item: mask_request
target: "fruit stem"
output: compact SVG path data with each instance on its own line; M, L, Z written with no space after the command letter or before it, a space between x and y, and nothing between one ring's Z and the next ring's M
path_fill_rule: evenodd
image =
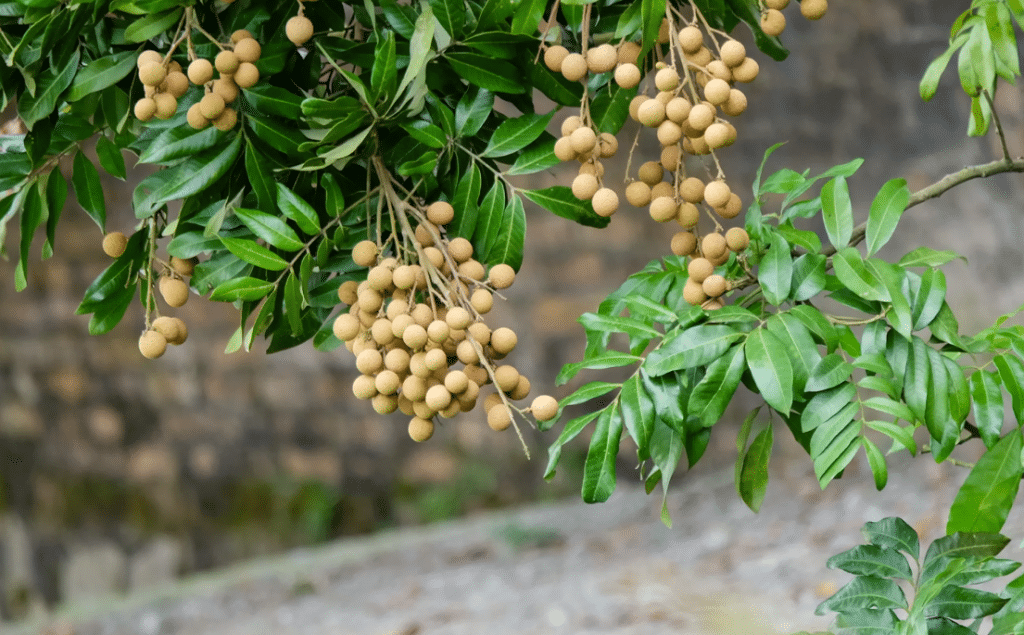
M157 235L156 220L156 214L147 220L148 229L147 244L147 263L145 281L146 286L145 315L145 324L146 330L152 329L152 314L156 313L159 318L159 312L155 301L154 286L154 261L158 260L156 256L156 239Z

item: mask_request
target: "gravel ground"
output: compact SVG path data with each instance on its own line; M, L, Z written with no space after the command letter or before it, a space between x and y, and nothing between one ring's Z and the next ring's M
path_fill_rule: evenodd
M859 531L864 522L900 514L929 541L942 534L948 506L964 473L956 467L935 465L927 455L892 473L886 491L876 492L866 467L854 464L843 478L821 493L808 469L806 455L795 460L775 460L767 497L759 514L753 514L734 494L731 467L690 474L676 483L668 502L675 526L667 529L659 522L660 495L645 496L642 490L621 486L608 503L590 506L574 501L497 513L428 527L399 530L255 561L240 567L201 576L146 594L72 607L47 621L14 628L11 635L420 635L645 634L779 633L826 628L829 619L813 616L814 607L848 580L849 575L824 568L828 557L862 542ZM1018 509L1003 531L1013 539L1004 556L1023 559L1024 517Z

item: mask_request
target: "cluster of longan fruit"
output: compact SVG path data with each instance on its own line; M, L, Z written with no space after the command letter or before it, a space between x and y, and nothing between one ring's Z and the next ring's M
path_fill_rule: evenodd
M555 143L555 155L562 161L579 161L580 165L578 173L572 184L572 192L579 200L591 200L594 211L600 216L607 217L615 213L619 206L619 196L613 189L603 186L604 167L599 159L614 157L618 150L618 139L610 133L596 133L593 128L585 124L580 116L572 115L562 123L561 130L562 135Z
M518 342L515 332L505 327L492 330L482 318L493 306L493 290L509 288L515 280L515 271L505 263L488 268L473 257L472 244L463 237L449 239L439 230L454 218L454 210L448 202L438 201L426 208L426 220L415 229L417 262L403 263L397 258L385 256L376 242L365 240L355 245L351 254L355 264L370 268L364 282L346 281L339 286L338 298L351 308L334 319L333 332L356 357L357 377L351 390L358 399L371 400L376 413L387 414L399 410L410 417L408 432L413 441L425 441L433 435L437 415L447 419L476 408L483 387L493 383L498 390L483 399L488 425L496 431L506 430L512 423L512 413L504 399L523 400L530 392L530 381L513 366L493 364L511 353ZM539 420L549 420L558 413L557 401L547 395L535 398L530 410ZM437 293L438 281L446 287Z
M763 31L770 36L778 36L785 30L786 20L782 12L789 4L791 0L763 0L760 24ZM828 0L800 0L800 13L809 20L817 20L823 17L827 11L828 5Z
M150 326L144 331L139 340L139 349L143 356L149 359L159 358L164 354L168 344L175 345L183 344L188 336L187 326L179 317L161 316L153 320ZM159 278L157 287L165 302L170 306L176 308L183 306L188 299L189 288L182 278L192 275L196 263L195 259L183 259L172 256ZM129 239L124 233L117 231L106 233L102 242L102 249L110 258L117 258L124 254Z
M167 62L159 52L151 50L141 52L137 60L138 76L145 89L145 96L137 101L134 107L135 116L142 121L148 121L155 117L165 120L174 116L177 111L177 100L185 95L189 87L188 80L178 63L173 61Z
M614 76L617 83L624 88L636 87L641 78L641 72L636 63L641 50L637 43L625 41L616 46L606 43L589 48L582 53L571 52L565 47L559 44L546 47L544 54L544 63L551 71L560 73L569 81L584 80L588 74L597 74L614 71Z
M237 30L230 36L231 48L225 48L216 55L213 62L203 58L194 59L188 66L188 78L195 85L204 87L205 94L198 102L190 107L187 113L187 121L192 128L200 130L212 124L220 130L229 130L237 124L237 111L229 106L238 98L239 90L253 87L261 77L255 63L261 58L262 48L248 30ZM214 69L219 74L218 78L214 79Z

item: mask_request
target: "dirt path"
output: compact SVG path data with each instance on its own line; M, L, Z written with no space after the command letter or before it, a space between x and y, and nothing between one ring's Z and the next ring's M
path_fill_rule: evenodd
M821 493L803 460L775 462L769 491L760 514L752 514L734 493L731 468L691 476L677 484L669 503L675 527L667 529L658 520L660 497L622 486L607 504L590 506L577 501L528 508L411 530L402 530L292 553L204 576L144 595L71 608L58 619L75 635L419 635L645 634L778 633L825 628L829 619L812 615L815 606L850 578L823 566L829 556L860 543L859 529L865 521L901 514L930 540L942 533L947 508L964 473L922 457L891 477L885 492L876 493L866 469L856 469ZM1003 532L1014 538L1005 556L1021 559L1024 517L1016 512ZM48 632L41 623L14 629L12 635Z

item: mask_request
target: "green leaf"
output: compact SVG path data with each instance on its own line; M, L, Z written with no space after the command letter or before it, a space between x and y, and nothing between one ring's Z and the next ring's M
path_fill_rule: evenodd
M801 421L801 428L803 432L810 432L831 419L848 407L856 396L856 387L850 383L843 383L838 386L816 394L808 403L804 409Z
M91 94L96 93L118 82L136 69L136 61L138 57L138 52L134 50L129 50L96 59L90 62L75 75L67 96L68 102L75 102Z
M848 289L861 298L872 301L890 301L890 295L883 282L871 271L867 268L858 251L853 247L844 247L837 251L832 261L839 281Z
M35 123L40 120L48 117L55 111L61 95L71 84L78 70L80 51L77 48L62 68L49 68L47 72L39 76L34 94L27 91L18 97L18 114L25 126L31 131Z
M693 389L689 398L688 412L698 417L702 426L711 427L720 420L737 389L746 366L743 346L737 345L709 365L704 376Z
M768 251L759 266L758 278L766 299L772 304L780 306L788 297L791 289L793 266L789 244L780 234L772 234Z
M978 428L985 446L990 449L995 445L999 438L1004 422L1004 406L998 371L987 371L979 370L972 374L969 380L973 404L974 423Z
M1004 353L993 358L993 362L998 370L1001 381L1011 398L1011 404L1014 416L1019 423L1024 421L1024 365L1018 357L1008 353Z
M918 533L906 521L898 517L888 517L878 521L866 523L862 529L862 536L872 544L887 549L897 549L904 552L916 562L920 555L920 545Z
M626 89L616 86L612 86L607 90L602 90L598 96L594 98L590 106L590 113L595 129L599 132L604 132L615 134L621 129L629 113L629 103L636 93L636 89Z
M507 119L498 126L481 155L486 158L506 156L518 151L532 143L542 134L554 115L555 109L545 115L529 113L514 119Z
M253 301L261 299L271 292L276 287L273 283L247 276L239 278L230 279L217 286L213 291L210 297L211 301L231 301L240 300Z
M900 445L913 455L917 455L917 446L913 436L914 426L899 426L898 424L886 421L872 421L865 421L865 426L884 434L894 441L894 446L889 450L890 455L895 449L895 443Z
M463 0L430 0L429 3L435 17L443 29L450 35L452 39L460 39L463 33L463 26L465 22L465 9Z
M765 496L768 480L768 464L770 459L773 443L773 434L771 424L756 436L743 460L738 488L742 499L752 511L758 512Z
M98 171L91 161L80 151L74 156L72 180L76 198L81 206L99 227L101 231L105 231L105 225L106 211L103 190Z
M384 102L388 104L395 95L395 88L397 80L396 51L394 32L387 30L379 34L375 45L374 60L371 72L371 89L374 103Z
M556 378L556 385L561 385L572 379L582 369L600 369L615 368L636 363L644 359L639 356L613 351L606 351L597 355L589 356L583 361L564 365Z
M573 405L583 403L602 396L615 389L621 388L622 384L596 381L585 384L560 401L560 407L563 408Z
M522 194L538 205L556 215L573 221L586 226L602 228L609 224L610 219L596 214L589 201L581 201L572 194L571 188L564 186L553 186L544 189L536 190L522 190Z
M320 232L321 226L317 212L312 206L283 184L277 182L277 205L285 217L295 222L303 232L309 235L315 235Z
M541 139L517 154L514 164L504 173L508 176L531 174L552 168L561 163L554 154L555 138L549 135L542 135Z
M792 262L791 298L795 301L803 301L814 297L826 288L826 256L819 254L804 254Z
M245 155L244 159L247 177L257 200L258 208L262 211L268 213L275 213L278 208L276 199L275 182L269 168L266 164L266 159L260 156L252 144L246 144Z
M486 258L490 250L489 240L497 236L501 229L505 206L505 186L501 181L495 180L494 184L481 203L477 211L477 219L472 241L474 252L480 258Z
M966 262L966 258L950 250L938 251L928 247L920 247L908 253L900 259L897 265L903 267L938 267L948 263L958 258Z
M891 237L909 201L910 193L905 179L897 178L889 181L882 187L872 203L866 227L866 242L867 252L869 256L877 252Z
M546 4L544 0L524 0L518 4L512 22L512 33L520 35L531 35L536 32L538 24L542 18L543 12Z
M820 604L814 612L818 615L823 615L825 610L843 613L858 609L868 609L872 608L885 609L908 608L906 598L902 590L894 580L874 577L856 577L832 596Z
M956 38L951 46L938 57L929 64L921 80L919 90L922 100L929 101L935 95L941 77L953 54L966 42L966 38Z
M398 88L398 93L401 93L420 76L431 56L431 46L433 42L436 22L434 18L432 9L428 6L421 6L421 12L416 21L411 37L405 33L401 34L409 39L409 63Z
M549 457L549 461L544 476L547 481L554 477L557 464L561 454L561 447L573 439L592 421L600 415L612 405L610 403L609 406L597 411L586 413L566 423L566 424L558 438L548 449Z
M486 90L470 85L456 107L455 116L456 132L459 137L473 136L478 132L492 112L494 104L494 94Z
M837 249L842 249L848 245L852 235L853 224L852 205L845 177L839 176L827 182L822 188L821 195L823 218L826 232L831 243Z
M859 576L872 576L880 578L897 578L909 581L913 580L913 573L906 557L895 550L872 544L858 546L833 556L825 564L830 569L837 569Z
M702 324L691 328L678 331L673 335L666 335L661 346L649 353L643 365L647 373L653 376L664 375L673 371L705 365L722 356L743 333L725 325Z
M744 345L747 363L756 386L765 401L781 414L788 415L793 403L793 371L789 356L782 341L763 326L749 333Z
M447 141L447 137L441 128L424 120L418 120L401 126L412 138L431 148L438 149L445 147Z
M934 269L929 269L921 275L921 283L913 299L912 316L914 330L919 330L928 326L935 318L941 309L946 297L946 280L942 271Z
M875 482L876 489L879 491L883 490L887 484L888 472L884 456L881 451L875 443L866 436L862 438L862 442Z
M1024 471L1021 461L1021 451L1024 444L1020 430L1013 430L982 455L970 472L952 504L946 529L947 534L958 532L982 532L995 533L1001 530L1013 506Z
M454 220L447 226L449 236L471 239L476 227L478 216L478 200L482 183L482 177L479 169L474 162L467 172L463 175L458 184L452 203L455 213Z
M872 258L865 262L866 269L873 274L875 278L881 281L889 296L891 306L886 316L893 329L905 338L909 338L913 330L913 319L910 303L903 291L904 287L905 270L878 259Z
M124 31L124 40L137 43L146 41L168 30L178 22L183 9L179 7L160 13L149 14L131 23Z
M302 331L302 316L301 312L302 304L302 295L300 289L300 282L299 278L293 274L287 276L285 283L284 303L285 309L285 316L293 335L299 335Z
M579 321L588 332L595 331L612 333L617 332L624 333L632 337L648 340L662 336L657 330L636 318L619 316L610 316L589 312L581 315Z
M618 402L613 402L609 407L602 411L598 418L585 461L582 488L582 499L588 503L605 502L614 490L616 483L616 462L623 425L623 421L618 411Z
M290 157L298 156L300 147L306 140L297 129L285 125L274 119L253 114L245 116L245 121L255 136L276 150ZM330 162L342 157L336 157L332 154L332 159L324 161Z
M781 341L792 363L794 391L804 392L807 379L811 371L817 364L821 358L819 353L810 333L800 320L784 312L770 316L766 322L767 329Z
M266 83L261 82L251 87L242 90L246 101L262 114L276 115L287 120L298 120L302 112L302 98L294 92Z
M639 373L635 373L623 383L619 399L619 405L624 426L637 445L640 460L646 460L650 455L650 445L655 423L655 404L643 386Z
M294 230L278 217L258 210L239 208L234 208L234 215L260 238L264 240L271 245L280 249L291 252L297 251L302 248L303 244Z
M113 142L105 136L99 136L96 146L97 155L101 165L106 172L112 176L121 180L126 179L126 168L123 156L119 147Z
M492 233L488 241L489 247L485 261L489 265L502 263L510 265L514 270L518 271L522 265L526 228L526 218L521 197L514 194L502 213L500 225L491 229Z
M444 56L457 74L472 84L488 91L512 94L522 94L526 92L526 84L522 81L517 68L510 63L474 53L464 52L446 52Z
M642 0L641 9L642 28L641 29L642 36L641 45L641 56L644 56L655 44L657 40L661 23L665 16L666 6L666 0Z
M229 251L246 262L268 270L279 271L286 269L289 265L283 258L266 248L251 240L227 237L220 237L220 240Z
M167 129L146 145L139 157L139 163L149 163L163 165L168 165L174 163L183 158L193 156L216 145L221 139L222 133L212 126L198 132L189 126L179 126Z
M832 388L848 380L852 373L854 367L839 354L833 353L820 359L818 363L811 370L804 388L806 392L815 392Z
M965 620L983 617L996 612L1008 602L1008 598L1003 598L991 592L954 586L945 586L924 609L925 614L929 616L943 616L948 618Z
M146 199L150 206L157 206L167 201L183 198L197 194L220 180L235 162L241 149L241 135L236 135L232 142L221 148L212 148L176 167L172 178ZM152 211L146 208L136 211L137 216L142 212L150 212L146 215L152 215Z

